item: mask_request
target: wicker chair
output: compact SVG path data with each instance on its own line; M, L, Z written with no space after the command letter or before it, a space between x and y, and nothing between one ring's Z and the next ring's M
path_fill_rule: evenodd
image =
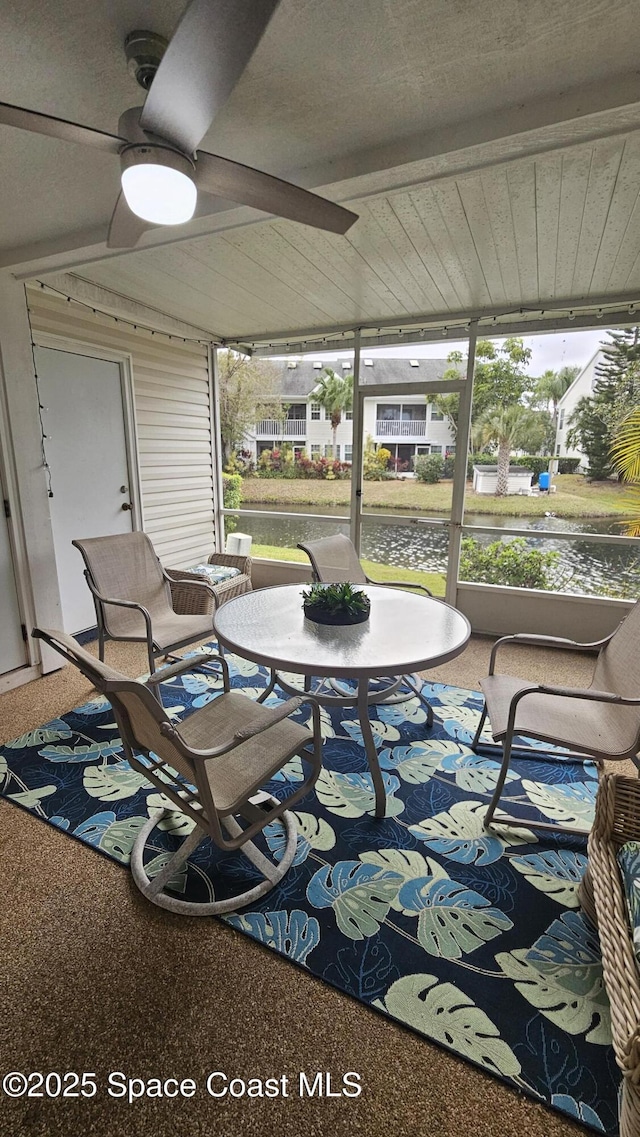
M94 598L98 631L99 659L104 660L105 640L111 639L146 643L150 673L155 673L155 661L158 656L166 656L179 649L213 634L213 621L210 614L179 614L173 608L170 589L171 581L162 567L147 535L140 531L123 534L72 541L82 554L86 566L85 577ZM213 591L209 584L193 578L189 583L183 581L183 587L210 598Z
M171 593L173 606L176 613L187 615L212 615L218 607L227 601L252 589L251 579L252 557L217 552L210 555L207 564L239 569L239 574L225 581L212 585L207 575L191 571L167 568L166 572L171 582ZM188 586L193 580L203 582L211 588L213 592L192 589Z
M640 1137L640 974L632 940L622 883L616 855L621 846L631 840L640 841L640 780L607 773L602 778L597 797L595 818L588 845L589 863L580 888L580 901L586 913L598 927L602 954L604 979L611 1006L612 1041L617 1062L623 1074L623 1088L620 1109L620 1137Z
M595 643L580 643L571 640L540 635L518 634L501 638L494 645L490 656L489 676L480 683L486 701L472 745L474 751L480 747L480 736L488 715L494 741L503 744L502 766L485 820L485 827L490 825L501 795L514 747L514 736L524 736L561 746L581 758L620 760L634 758L640 748L640 603L638 600L628 615L611 635ZM591 685L585 689L539 684L495 671L496 656L500 647L507 642L575 650L599 649ZM564 831L563 825L507 816L501 812L496 823Z
M36 629L32 632L76 666L111 704L128 763L173 803L173 808L154 811L137 835L131 854L132 878L145 897L162 908L187 915L209 915L232 911L251 903L272 889L284 876L293 862L297 847L296 821L289 808L314 786L321 769L322 745L318 705L311 702L313 730L291 721L289 716L306 701L295 697L275 708L267 708L239 692L229 692L228 671L223 657L217 657L223 669L225 691L177 724L171 721L148 687L163 681L166 676L178 674L209 659L208 654L184 660L154 675L145 683L125 677L82 649L71 636L55 631ZM264 879L238 895L206 903L185 902L165 891L178 869L207 837L224 851L241 850ZM176 809L195 822L195 827L176 852L150 880L143 864L144 846L155 826ZM309 769L306 778L295 785L295 790L282 800L260 790L296 754ZM282 859L275 862L255 845L251 839L276 820L281 820L286 838Z

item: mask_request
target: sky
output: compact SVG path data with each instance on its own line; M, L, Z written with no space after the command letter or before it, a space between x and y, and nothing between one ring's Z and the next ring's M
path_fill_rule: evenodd
M558 370L563 366L576 365L582 368L587 364L606 336L607 329L604 325L602 329L570 331L522 337L525 345L531 349L532 354L528 372L533 377L537 377L547 369ZM375 349L363 348L363 357L372 358L445 358L451 350L459 350L466 354L466 341L447 340L436 344L401 345ZM334 352L315 352L304 356L287 358L311 358L328 362L351 357L351 352Z

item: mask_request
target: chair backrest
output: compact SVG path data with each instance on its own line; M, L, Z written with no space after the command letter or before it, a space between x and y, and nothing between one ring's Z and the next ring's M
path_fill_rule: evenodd
M594 689L609 691L626 698L640 698L640 599L620 624L609 641L600 651L593 674L592 685ZM615 732L619 739L619 748L637 751L640 746L640 707L615 707Z
M593 676L593 686L598 689L611 691L625 697L640 698L640 599L620 624L610 640L600 651Z
M339 583L346 582L358 584L366 584L367 580L351 540L343 534L336 534L318 540L298 543L298 547L307 553L311 562L315 579L322 583Z
M147 535L141 531L76 540L71 543L81 552L89 575L96 590L107 598L132 601L141 605L149 611L152 619L173 612L169 587L163 576L157 556ZM108 634L113 638L137 636L144 639L146 634L144 619L140 613L111 605L100 605L102 611L98 613Z
M195 764L162 733L161 725L172 722L154 695L141 681L133 680L102 662L79 646L76 640L68 634L52 630L35 628L32 635L43 640L69 662L73 663L101 694L106 696L112 708L128 760L144 772L154 782L154 767L162 768L162 777L157 785L159 789L173 799L181 809L185 808L182 781L172 778L166 767L178 772L192 784L197 785ZM135 757L136 753L157 756L160 762L151 757L149 767Z

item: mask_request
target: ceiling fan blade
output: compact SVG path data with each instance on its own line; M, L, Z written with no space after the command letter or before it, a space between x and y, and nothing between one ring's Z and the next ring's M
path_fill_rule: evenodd
M185 153L192 154L202 140L215 116L225 103L252 55L277 5L280 0L191 0L183 14L166 51L148 94L140 121L143 129L168 141Z
M324 198L293 184L228 159L201 151L197 158L195 178L198 189L236 203L253 207L277 216L343 235L358 219L358 215Z
M0 123L66 141L92 146L117 155L126 143L126 139L55 117L0 102Z
M107 240L107 248L134 248L142 234L155 226L136 216L130 209L121 191L117 200L110 222Z

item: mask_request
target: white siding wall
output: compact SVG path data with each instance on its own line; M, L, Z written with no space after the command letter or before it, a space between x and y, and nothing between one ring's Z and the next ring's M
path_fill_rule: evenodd
M144 529L149 535L163 563L170 567L187 567L210 553L214 547L214 519L211 416L207 348L203 345L170 340L164 335L137 330L38 290L29 290L29 303L34 332L44 332L131 355Z
M604 359L603 353L598 351L574 381L558 404L558 412L559 416L556 440L556 453L561 457L580 457L586 466L586 459L582 451L567 446L567 435L571 429L570 420L580 399L591 395L596 368ZM563 423L562 427L559 426L561 418Z

